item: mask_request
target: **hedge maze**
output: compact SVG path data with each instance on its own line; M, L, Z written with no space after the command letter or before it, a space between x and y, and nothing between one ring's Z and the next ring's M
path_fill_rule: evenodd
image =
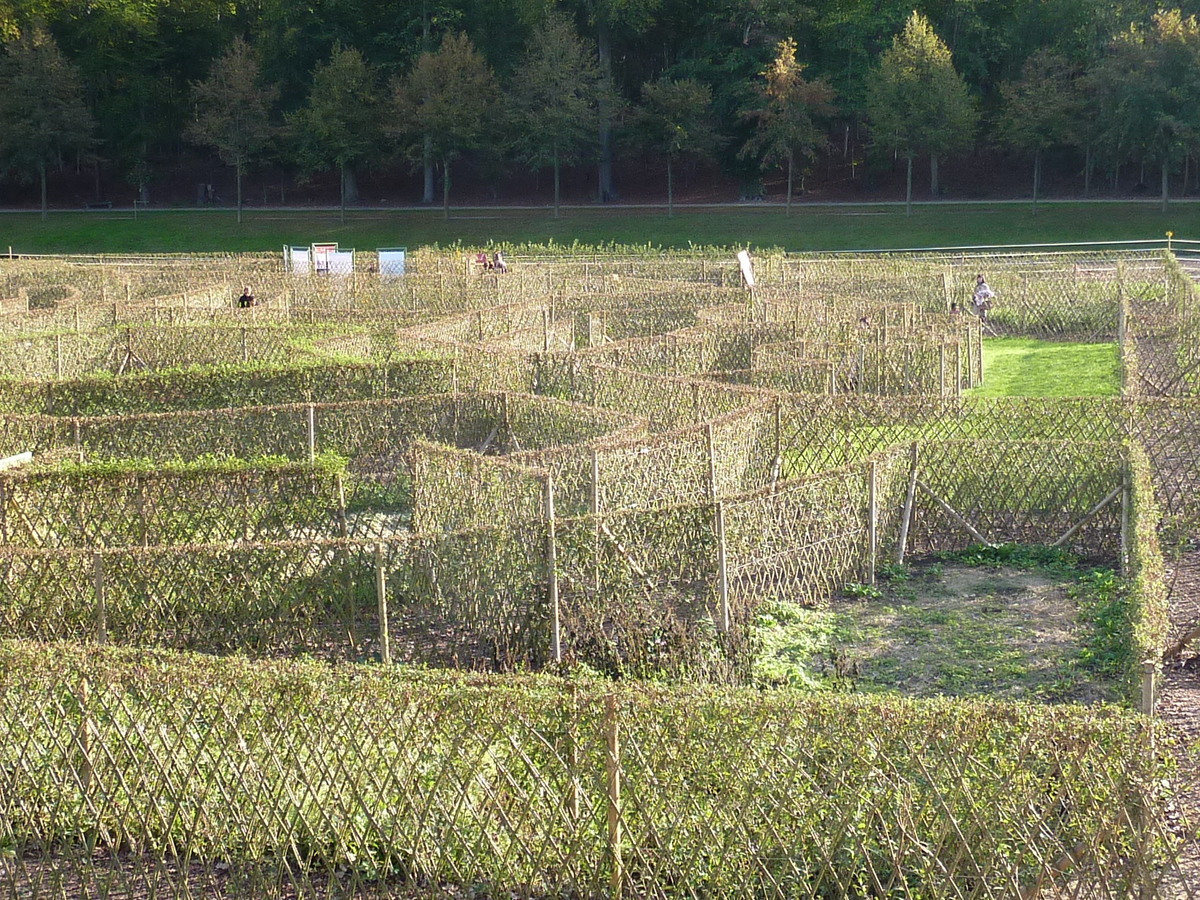
M0 456L34 455L0 475L0 896L353 896L476 892L475 896L1049 897L1154 896L1171 880L1181 832L1164 811L1173 773L1152 720L1121 710L748 691L755 611L774 599L815 606L903 559L976 544L1047 543L1122 569L1131 702L1149 709L1141 660L1159 658L1166 639L1164 554L1196 531L1200 428L1200 297L1173 257L1131 253L859 258L763 256L752 293L722 254L527 256L502 275L473 272L468 255L413 253L405 278L294 276L269 257L20 259L0 264ZM1120 343L1124 393L1115 398L985 399L969 393L984 380L982 323L963 313L976 270L999 292L992 333ZM259 306L234 308L242 284L253 284Z

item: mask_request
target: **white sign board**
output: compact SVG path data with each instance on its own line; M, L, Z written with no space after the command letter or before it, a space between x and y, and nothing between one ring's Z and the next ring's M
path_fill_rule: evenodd
M755 281L751 259L748 251L742 250L737 254L737 258L743 279L747 287L751 289L755 287Z
M338 243L314 243L311 248L311 258L313 271L319 274L329 274L331 270L331 259L338 251Z
M348 250L336 250L328 255L327 262L327 270L330 275L349 275L353 273L354 269L354 249Z
M291 247L287 249L286 259L287 270L297 275L308 275L311 271L311 264L310 251L308 247Z
M395 248L382 248L378 249L379 273L381 277L396 276L401 276L405 275L407 250L404 246Z

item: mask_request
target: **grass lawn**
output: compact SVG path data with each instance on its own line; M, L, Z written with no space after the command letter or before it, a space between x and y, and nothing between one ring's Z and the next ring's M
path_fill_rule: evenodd
M1087 396L1116 395L1120 393L1119 354L1116 343L1087 344L1052 342L1023 338L993 338L984 340L984 386L968 392L978 396L998 397L1007 396Z
M469 246L530 243L638 244L677 248L694 245L777 247L789 250L847 250L1058 242L1068 236L1073 241L1162 240L1168 228L1183 238L1200 235L1200 203L1175 204L1166 214L1150 202L1044 204L1034 216L1027 204L943 204L916 206L910 219L901 206L796 206L790 216L775 206L681 207L671 219L662 208L569 208L556 220L548 209L454 208L446 221L440 209L350 211L343 225L336 210L249 209L240 225L231 210L153 210L140 213L136 221L129 210L52 212L44 221L37 212L0 213L0 255L10 246L18 253L103 252L269 251L291 244L332 241L363 250L400 245L412 248L461 242Z

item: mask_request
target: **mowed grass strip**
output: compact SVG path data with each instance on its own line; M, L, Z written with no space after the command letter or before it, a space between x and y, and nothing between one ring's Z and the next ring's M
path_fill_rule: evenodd
M1116 343L1094 343L1090 344L1044 341L1026 338L993 338L984 340L984 385L969 392L975 396L994 397L1025 396L1107 396L1120 394L1119 354Z
M679 207L671 218L659 207L569 207L556 220L548 208L452 208L447 220L440 209L361 209L347 211L344 223L335 209L248 208L239 224L232 209L151 210L134 215L132 210L54 211L44 220L35 212L3 212L0 218L4 231L0 255L10 246L15 253L102 252L244 252L282 249L282 245L329 241L361 250L400 245L413 248L460 243L468 247L525 244L648 245L665 248L700 246L779 248L791 251L890 249L1059 242L1068 234L1072 241L1162 240L1167 229L1182 237L1200 237L1200 203L1178 203L1164 213L1154 204L1130 202L1053 204L1041 207L1035 217L1025 203L916 205L912 217L905 217L903 205L797 205L790 216L775 205Z

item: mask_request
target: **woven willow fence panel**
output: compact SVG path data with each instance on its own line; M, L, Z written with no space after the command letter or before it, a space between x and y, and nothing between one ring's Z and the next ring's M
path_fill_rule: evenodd
M1101 556L1120 542L1123 465L1120 445L1065 441L1030 443L1006 442L944 442L923 447L917 467L919 490L911 539L918 550L959 549L980 542L980 536L990 543L1054 544L1060 540L1082 556Z
M169 471L129 474L87 470L22 474L0 473L0 542L7 545L46 549L206 543L238 540L251 541L288 540L334 536L342 477L301 464L239 471L216 470L173 473Z
M99 412L109 414L167 411L178 409L219 409L233 407L292 403L304 400L330 402L383 398L454 391L455 362L450 359L422 359L388 365L317 363L279 368L227 372L216 369L198 372L140 373L121 378L95 377L49 381L0 381L0 412L35 413L68 416Z
M1118 714L980 703L911 703L797 696L530 685L479 686L433 677L411 681L368 670L325 670L131 654L89 654L8 644L0 648L0 841L15 852L0 858L0 884L12 895L128 896L151 885L177 895L276 896L284 890L380 895L406 887L475 886L490 893L681 896L1129 897L1148 887L1173 848L1153 791L1162 773L1144 723Z
M738 677L748 663L747 628L757 605L770 598L813 605L823 603L849 581L870 581L907 533L910 552L988 541L1060 542L1089 555L1119 544L1123 477L1119 446L978 441L922 444L915 471L907 448L892 449L835 472L794 480L780 478L748 491L724 490L706 459L691 501L629 508L597 506L598 515L565 514L558 506L548 473L446 448L417 445L411 486L295 468L109 478L51 477L10 479L4 514L10 546L4 550L0 594L7 633L39 638L104 634L110 640L224 652L306 652L357 659L382 653L379 641L395 638L398 658L478 660L505 667L574 659L629 672L688 670L722 680ZM104 624L109 610L142 610L124 626ZM37 503L25 497L26 481L39 487ZM916 504L904 498L918 484Z

